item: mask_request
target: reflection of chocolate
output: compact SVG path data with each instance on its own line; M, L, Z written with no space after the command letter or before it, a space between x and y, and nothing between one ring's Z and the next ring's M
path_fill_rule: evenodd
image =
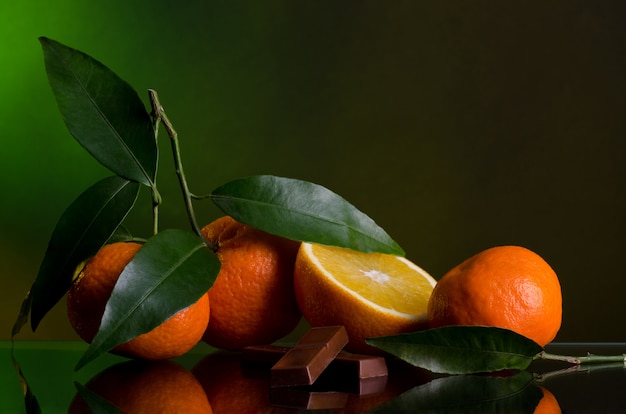
M270 384L274 387L287 386L310 385L317 379L348 342L348 336L344 326L335 326L333 327L318 327L312 328L290 349L271 368Z
M329 391L324 392L320 391L310 391L301 388L281 387L275 387L270 390L270 401L273 406L292 408L296 409L319 410L340 409L345 407L348 400L348 394L343 392Z

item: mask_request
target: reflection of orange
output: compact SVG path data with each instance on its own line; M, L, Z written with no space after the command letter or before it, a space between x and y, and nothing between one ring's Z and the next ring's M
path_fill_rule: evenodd
M194 376L180 365L171 361L160 361L156 362L135 360L121 363L113 366L103 371L87 383L86 387L127 413L212 413L212 408L202 387ZM75 414L92 412L78 393L70 405L69 413Z
M224 352L218 352L209 355L199 362L192 371L204 389L216 414L237 413L261 413L270 411L269 390L269 371L253 371L260 377L246 376L241 366L239 354Z
M118 242L104 246L87 264L72 286L67 296L67 307L70 324L83 340L90 342L97 333L104 310L116 282L124 268L131 260L142 245L135 243ZM146 359L168 359L182 355L191 349L200 341L209 319L209 309L208 296L204 295L194 305L182 310L151 331L115 348L114 353Z
M476 325L495 326L512 330L533 340L543 347L554 339L561 325L562 309L562 301L560 284L554 270L536 253L519 246L498 246L486 250L471 257L452 269L442 277L433 290L428 306L428 316L430 327L437 327L447 325Z
M561 414L561 408L555 396L550 391L543 387L539 387L543 393L543 397L535 409L534 414Z
M202 228L203 235L217 248L216 252L221 264L221 270L209 292L211 307L211 318L203 339L212 346L227 349L240 349L246 346L268 344L273 342L288 334L295 328L301 317L296 301L293 285L293 269L299 243L273 235L240 223L225 215Z
M544 395L535 409L534 414L559 414L562 412L556 398L550 391L543 387L539 387L542 391Z

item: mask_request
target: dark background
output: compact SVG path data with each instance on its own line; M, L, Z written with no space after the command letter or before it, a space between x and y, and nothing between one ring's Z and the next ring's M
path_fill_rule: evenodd
M229 180L253 174L272 174L314 181L340 194L379 223L407 252L407 256L437 278L467 257L494 245L518 244L536 251L553 266L560 278L564 297L564 321L557 341L626 341L620 318L624 312L626 229L626 142L626 72L625 3L618 1L554 1L550 2L488 1L183 1L30 1L0 3L0 186L2 193L0 208L0 338L8 338L21 301L35 277L49 237L62 211L84 189L109 173L89 156L67 133L47 83L38 36L47 36L94 56L135 87L147 104L147 88L156 89L180 136L185 167L193 192L206 193ZM161 227L188 227L167 144L162 139L160 190L164 198ZM17 338L52 339L76 338L66 320L64 303L47 316L34 336L25 329ZM148 194L144 192L130 222L135 232L148 232L151 212ZM221 213L207 201L197 204L199 222L209 222Z

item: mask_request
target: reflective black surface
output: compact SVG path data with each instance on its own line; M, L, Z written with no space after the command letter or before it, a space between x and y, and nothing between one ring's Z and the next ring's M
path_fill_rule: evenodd
M207 346L200 346L188 354L174 361L181 369L158 363L129 364L127 360L111 355L105 355L77 372L72 369L86 347L78 342L40 342L16 342L14 356L42 412L67 412L79 393L74 382L98 392L107 377L118 379L105 386L107 392L137 396L145 392L141 388L162 386L166 380L172 380L165 386L175 388L178 380L197 382L202 388L186 385L185 389L203 390L214 413L242 411L284 413L310 411L351 413L371 411L380 412L416 411L421 412L531 412L547 390L554 396L563 413L626 413L626 370L623 362L577 366L562 362L537 360L526 371L486 375L450 377L432 374L398 361L388 361L389 375L386 379L350 384L338 384L332 380L308 388L290 389L270 389L268 370L242 367L239 354L214 350ZM0 412L15 413L25 412L23 391L12 363L9 341L0 343L2 362L0 390ZM545 350L553 354L583 356L589 353L601 355L621 355L626 353L626 344L577 343L548 345ZM140 381L119 386L120 371L128 379L128 368L133 366ZM176 372L176 377L154 374L162 368L167 368L163 372ZM173 393L188 399L187 391ZM140 375L142 370L152 373L148 377Z

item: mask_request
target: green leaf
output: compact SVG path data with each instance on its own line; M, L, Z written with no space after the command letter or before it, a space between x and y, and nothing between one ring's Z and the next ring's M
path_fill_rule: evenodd
M466 413L533 413L543 395L541 389L535 385L533 375L526 371L522 371L516 375L509 377L477 376L467 375L446 377L433 380L423 385L415 387L396 398L374 408L371 413L383 412L402 413L402 412L441 413L459 412Z
M100 328L93 341L76 366L76 371L92 360L115 347L155 328L176 313L194 303L209 290L219 272L220 263L214 253L208 249L203 240L191 232L175 229L170 229L159 233L148 240L122 272L114 288L103 315Z
M115 231L134 205L139 191L139 184L116 176L112 176L101 180L79 195L64 212L54 229L35 281L30 292L32 304L31 311L31 325L34 332L44 316L65 294L71 285L76 269L82 262L95 254Z
M366 252L373 251L403 256L405 251L380 227L370 218L341 197L324 187L308 182L294 179L263 175L234 180L214 190L211 195L212 201L224 212L240 222L283 237L295 240L344 247Z
M127 228L122 225L120 225L116 230L112 236L107 240L107 244L110 244L118 242L123 242L136 241L131 232Z
M12 340L20 331L23 326L27 324L28 320L28 315L29 315L32 303L32 297L29 291L28 293L22 302L18 316L12 328L11 336Z
M136 91L107 67L86 54L45 37L41 37L40 41L42 45L49 82L66 125L73 136L90 154L106 167L118 175L147 185L152 187L156 173L158 150L150 117Z
M408 362L413 365L438 373L453 374L466 374L499 371L509 369L526 369L537 354L542 351L542 347L531 340L512 331L495 327L475 326L448 326L413 333L366 339L368 344L379 348Z
M91 390L78 382L73 382L76 388L78 393L82 399L88 406L92 414L122 414L123 410L116 406L112 403L97 393Z

